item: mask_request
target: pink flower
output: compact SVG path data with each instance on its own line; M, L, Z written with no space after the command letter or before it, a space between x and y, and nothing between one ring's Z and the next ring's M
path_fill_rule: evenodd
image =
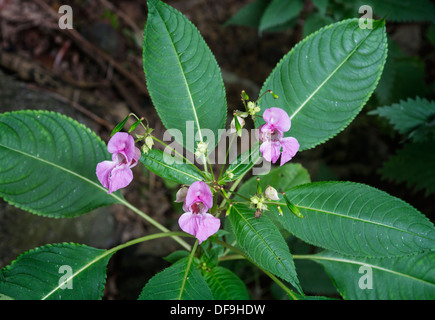
M218 231L220 227L220 220L207 212L213 205L213 197L210 189L207 184L201 181L195 181L189 188L183 205L183 209L185 212L179 219L179 226L183 231L196 237L200 243Z
M127 133L121 132L117 132L110 140L107 148L110 153L112 153L112 161L105 161L98 163L96 170L97 177L102 185L107 188L109 194L121 188L123 188L130 184L133 178L133 174L131 168L137 165L141 155L140 150L135 145L134 138Z
M283 138L285 132L290 131L291 121L287 113L283 109L277 108L272 108L264 110L263 117L266 123L259 128L260 132L260 140L262 143L260 147L260 151L265 159L270 162L275 163L281 155L280 166L281 166L292 159L298 151L300 146L296 138L290 137Z

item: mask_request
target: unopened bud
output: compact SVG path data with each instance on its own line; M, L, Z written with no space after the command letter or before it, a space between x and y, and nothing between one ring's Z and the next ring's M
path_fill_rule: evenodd
M154 141L152 137L153 136L147 136L145 139L145 143L148 148L151 149L152 149L153 144L154 146Z
M195 152L195 155L199 158L205 154L207 150L208 144L208 143L202 141L197 144L197 148Z
M187 194L188 188L187 186L182 186L178 191L176 195L176 199L175 202L184 202Z
M232 173L231 171L227 173L228 180L229 179L233 179L234 177L234 173Z
M246 90L242 90L242 99L245 100L249 100L249 97L245 91Z
M230 127L230 133L235 133L236 131L238 135L241 136L241 130L242 128L245 124L245 120L239 116L235 116L231 122Z
M233 204L229 204L227 208L226 215L227 216L231 213L232 205Z
M276 189L269 185L266 189L265 192L265 196L270 200L279 200L278 194Z

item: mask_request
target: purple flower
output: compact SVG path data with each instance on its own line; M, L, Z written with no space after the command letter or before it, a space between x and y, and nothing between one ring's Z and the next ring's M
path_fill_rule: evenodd
M201 181L195 181L189 188L186 195L183 206L184 214L179 219L179 226L183 231L196 237L200 243L218 231L220 227L220 220L207 212L213 205L213 197L210 189L207 184Z
M263 117L266 123L259 128L260 132L260 140L262 143L260 147L260 151L265 159L270 162L275 163L281 155L280 166L281 166L292 159L298 151L300 146L297 140L292 137L283 137L285 132L289 131L291 126L291 121L287 113L283 110L279 108L272 108L264 110Z
M141 155L140 150L135 145L134 138L127 133L121 132L117 132L110 140L107 148L110 153L112 153L112 161L105 161L98 163L96 170L97 177L102 185L107 188L109 194L121 188L123 188L130 184L133 178L133 174L131 168L137 165Z

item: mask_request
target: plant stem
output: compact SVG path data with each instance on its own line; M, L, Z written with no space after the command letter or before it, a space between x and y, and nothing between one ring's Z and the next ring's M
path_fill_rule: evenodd
M106 256L120 250L133 245L143 242L160 238L167 237L187 236L191 236L181 231L168 231L170 232L165 232L153 234L138 238L117 246L108 250Z
M143 212L137 208L130 204L130 203L114 194L112 194L113 197L117 199L120 203L124 205L137 214L143 218L154 226L161 231L166 232L170 232L170 230L165 227ZM172 236L173 239L186 249L190 251L191 250L191 246L186 242L182 239L177 236Z
M225 159L223 164L222 165L218 179L219 180L220 180L222 176L223 170L225 166L226 161L228 157L229 152L231 148L232 144L234 140L237 135L236 132L231 139L229 146L227 149Z
M146 236L132 240L107 250L102 254L74 273L73 275L69 277L63 282L59 282L59 285L50 292L40 299L45 300L47 299L67 282L71 280L83 271L85 270L102 259L120 250L138 243L169 236L174 237L179 235L182 236L184 235L189 236L183 232L177 231L179 232L171 232L159 233Z
M241 175L233 184L230 189L228 193L228 199L231 196L232 192L236 189L238 185L241 181L246 173L242 175ZM224 207L227 201L227 200L225 197L219 206L220 207Z

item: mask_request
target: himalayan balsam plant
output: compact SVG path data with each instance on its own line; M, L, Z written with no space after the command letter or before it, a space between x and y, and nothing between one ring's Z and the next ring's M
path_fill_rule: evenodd
M373 21L372 29L360 29L357 17L331 24L306 37L281 59L257 93L241 91L241 104L226 129L227 113L226 95L220 69L213 55L195 26L177 10L157 0L148 0L148 16L144 32L143 63L147 88L156 111L173 140L167 144L154 135L145 115L130 114L113 130L110 140L105 142L83 125L58 113L32 110L8 112L0 115L0 196L11 205L47 218L72 218L110 204L122 204L160 230L109 249L94 248L83 244L69 243L50 244L25 252L9 265L0 270L0 299L102 299L108 262L120 250L139 243L171 237L180 247L166 259L172 264L147 280L141 292L137 292L138 299L250 299L249 291L239 275L226 262L241 259L267 276L285 292L289 299L309 299L297 275L305 271L295 267L295 260L307 260L322 265L343 299L435 299L435 228L426 216L402 200L367 185L350 182L311 182L307 170L292 160L295 155L323 143L343 130L359 113L375 89L382 73L387 54L387 39L384 20ZM171 231L128 202L122 195L130 189L138 165L180 185L175 200L181 204L177 228ZM217 171L212 153L228 135L231 145L240 141L251 141L248 149L229 161L229 145ZM291 236L319 249L313 254L291 254L287 240ZM66 276L58 271L66 266L71 271ZM126 126L128 118L136 121L131 127ZM139 128L144 129L145 134L137 134Z

